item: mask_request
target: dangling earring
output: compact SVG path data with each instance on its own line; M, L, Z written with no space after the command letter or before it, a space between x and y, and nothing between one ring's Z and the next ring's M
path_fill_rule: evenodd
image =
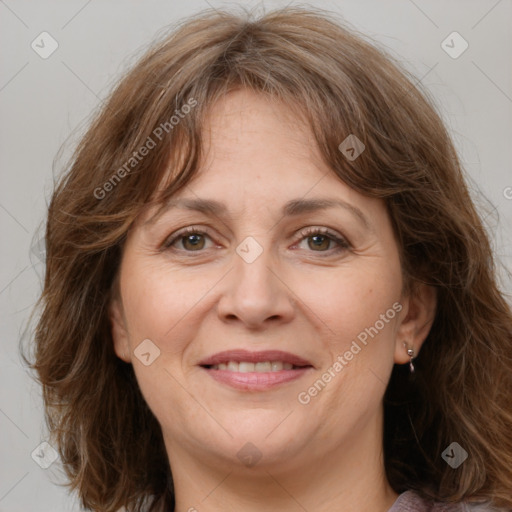
M414 349L409 347L408 347L407 343L404 342L404 347L406 348L407 352L407 353L410 357L409 368L410 366L410 372L414 374L415 370L413 362L414 356L415 358Z

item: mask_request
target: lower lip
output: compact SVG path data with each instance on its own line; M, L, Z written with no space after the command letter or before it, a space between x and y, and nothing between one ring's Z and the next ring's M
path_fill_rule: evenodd
M223 370L203 368L214 379L220 382L236 389L248 391L262 391L271 389L279 385L296 380L305 375L313 367L305 367L292 370L282 370L274 372L249 372L245 373Z

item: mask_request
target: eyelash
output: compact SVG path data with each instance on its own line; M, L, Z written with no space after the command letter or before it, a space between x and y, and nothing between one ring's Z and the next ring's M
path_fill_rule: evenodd
M344 238L337 235L337 234L326 228L316 228L312 227L303 229L299 234L300 236L294 244L314 235L319 235L328 237L329 239L338 244L338 246L334 251L330 249L326 251L312 251L310 252L326 253L329 255L336 254L343 251L349 250L351 247L350 243ZM172 249L173 244L188 235L195 234L211 237L208 230L200 229L194 226L190 226L179 231L175 234L166 239L162 245L162 250L170 250L181 251L191 254L204 252L204 250L192 251Z

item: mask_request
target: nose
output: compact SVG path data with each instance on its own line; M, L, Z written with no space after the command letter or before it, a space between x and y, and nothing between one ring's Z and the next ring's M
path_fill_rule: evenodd
M292 292L283 275L282 268L273 256L270 250L265 249L254 261L246 260L234 251L233 260L234 267L225 280L221 298L218 304L218 314L223 322L232 323L240 323L253 330L265 329L271 324L275 325L290 322L295 314L295 303Z

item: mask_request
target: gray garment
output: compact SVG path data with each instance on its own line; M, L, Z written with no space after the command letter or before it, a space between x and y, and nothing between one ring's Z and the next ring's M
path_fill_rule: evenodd
M498 509L487 503L469 503L467 502L455 504L436 502L424 499L420 495L413 491L407 491L399 495L399 496L388 512L507 512L503 509Z

